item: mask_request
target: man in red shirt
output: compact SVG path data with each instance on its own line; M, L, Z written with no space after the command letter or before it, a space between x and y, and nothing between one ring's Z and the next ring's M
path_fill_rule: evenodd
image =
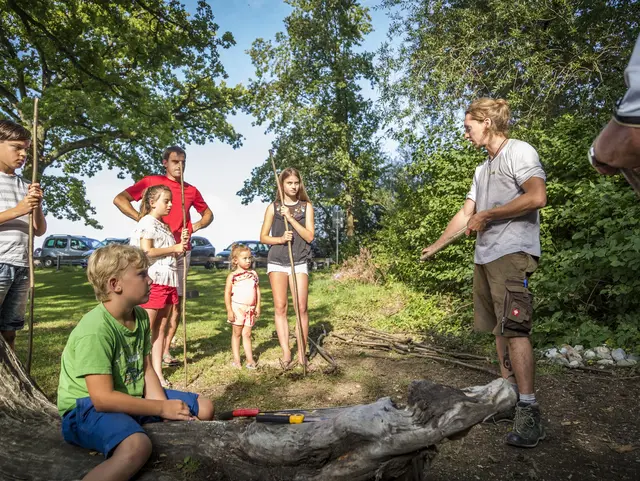
M173 146L168 148L163 151L162 162L166 170L166 175L153 175L145 177L120 193L114 199L114 203L123 214L137 222L139 218L139 213L132 205L132 201L139 201L148 187L160 184L168 186L172 192L174 208L163 219L169 226L177 242L180 242L182 229L181 189L180 180L183 169L186 165L186 153L181 147ZM197 188L185 182L184 187L185 206L187 227L190 235L195 232L208 226L213 220L213 214ZM170 364L179 362L169 354L170 341L175 334L178 325L179 309L175 308L171 311L169 329L167 337L168 341L163 354L163 361ZM182 303L183 269L183 264L185 257L179 256L178 261L178 294ZM200 220L192 223L190 217L190 210L193 206L201 216ZM191 253L191 246L189 242L186 254L187 272L189 268Z

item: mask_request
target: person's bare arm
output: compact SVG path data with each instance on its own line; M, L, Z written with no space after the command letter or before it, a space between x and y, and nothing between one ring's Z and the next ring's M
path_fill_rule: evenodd
M467 225L468 228L467 235L472 231L481 231L485 230L488 223L492 221L505 219L516 218L526 214L534 210L543 208L546 204L546 187L544 179L537 177L532 177L521 185L524 193L508 203L501 206L485 210L474 214L469 221Z
M145 399L152 400L167 400L165 392L155 371L152 366L150 357L148 354L144 359L144 379L145 377L144 395Z
M595 156L598 162L606 165L601 167L597 166L596 168L601 174L609 175L617 173L619 168L640 168L640 126L634 127L622 125L613 118L597 137L594 143Z
M305 216L305 226L302 226L291 214L290 209L285 206L281 206L281 212L286 218L292 228L296 230L302 239L309 243L313 241L315 232L314 219L314 213L312 204L308 201Z
M85 375L85 380L91 401L97 412L118 412L140 416L144 415L157 416L170 420L190 420L195 419L190 413L188 406L183 402L179 400L161 400L137 398L114 390L113 385L113 380L111 375Z
M259 318L261 314L261 294L259 285L260 284L256 285L256 317Z
M192 224L193 231L194 233L209 226L212 222L214 218L213 214L209 207L202 212L202 216L200 220Z
M274 204L270 204L267 208L265 212L264 219L261 230L260 238L260 242L264 244L270 245L274 245L285 244L293 238L293 235L291 231L286 231L283 236L278 237L274 237L270 236L270 231L273 223L274 215Z
M451 238L454 235L466 226L473 215L475 211L475 202L470 199L466 199L461 209L454 215L441 235L434 243L422 250L423 256L429 257Z
M27 195L14 207L1 212L0 213L0 224L10 221L28 214L38 209L41 211L40 207L42 199L42 192L39 188L39 184L31 184ZM34 228L35 226L36 215L34 215ZM46 222L44 222L45 228L46 230Z
M231 273L227 276L224 294L225 305L227 313L227 318L230 322L234 320L234 316L232 308L232 302L231 298L232 290L232 285L233 273Z
M139 219L139 212L132 206L131 202L135 200L133 198L127 191L123 191L114 198L113 202L120 211L128 217L136 221L140 220Z
M140 238L140 248L146 253L148 257L153 258L163 257L175 254L180 254L184 252L186 248L186 242L178 243L170 247L158 248L153 247L153 240L150 239Z

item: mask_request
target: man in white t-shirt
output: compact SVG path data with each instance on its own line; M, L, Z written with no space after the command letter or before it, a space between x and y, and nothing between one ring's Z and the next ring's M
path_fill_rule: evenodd
M477 331L494 333L502 376L510 382L519 397L515 410L494 416L492 421L515 420L512 431L506 436L506 443L520 447L534 447L545 437L534 389L535 362L529 337L532 324L532 296L528 288L529 278L537 267L540 251L538 210L546 204L545 174L535 149L525 142L507 138L510 113L506 100L482 98L473 102L466 113L464 122L465 136L475 147L485 149L490 157L476 169L472 185L462 208L452 219L439 239L433 244L422 251L428 257L455 234L466 226L468 236L472 231L477 233L473 290L474 300L474 327Z

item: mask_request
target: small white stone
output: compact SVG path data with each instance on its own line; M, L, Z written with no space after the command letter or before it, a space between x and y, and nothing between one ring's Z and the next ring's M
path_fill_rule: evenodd
M558 350L555 348L550 348L545 352L545 356L550 359L556 358L558 354Z
M582 345L576 345L575 347L574 345L574 350L579 353L582 353L584 350L584 346Z
M581 363L579 361L575 360L571 361L569 364L570 369L571 368L576 368L581 366Z
M606 346L599 346L594 348L594 350L597 356L601 359L607 360L611 360L612 359L610 351Z
M630 359L623 359L619 361L615 364L619 367L631 367L636 365L637 363L637 361Z
M623 348L617 348L611 352L611 355L614 361L620 361L625 359L626 358L626 354Z
M559 364L565 366L569 366L569 362L564 356L560 355L558 355L558 356L552 359L552 362L556 364Z
M568 351L567 347L565 346L561 348L560 351L561 354L566 355Z
M588 360L592 360L597 358L597 354L592 350L588 350L584 352L584 356L583 357Z
M616 363L611 359L602 359L598 361L597 360L597 364L604 366L614 365Z

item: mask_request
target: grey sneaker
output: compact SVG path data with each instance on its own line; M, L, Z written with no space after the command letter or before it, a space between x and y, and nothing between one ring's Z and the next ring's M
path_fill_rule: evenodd
M483 423L487 424L510 423L514 423L515 411L515 407L508 408L508 410L492 414L483 420Z
M536 447L539 442L545 438L546 434L541 422L540 408L537 403L531 404L520 402L516 403L514 423L512 431L508 433L505 440L506 444L519 447L531 448Z

